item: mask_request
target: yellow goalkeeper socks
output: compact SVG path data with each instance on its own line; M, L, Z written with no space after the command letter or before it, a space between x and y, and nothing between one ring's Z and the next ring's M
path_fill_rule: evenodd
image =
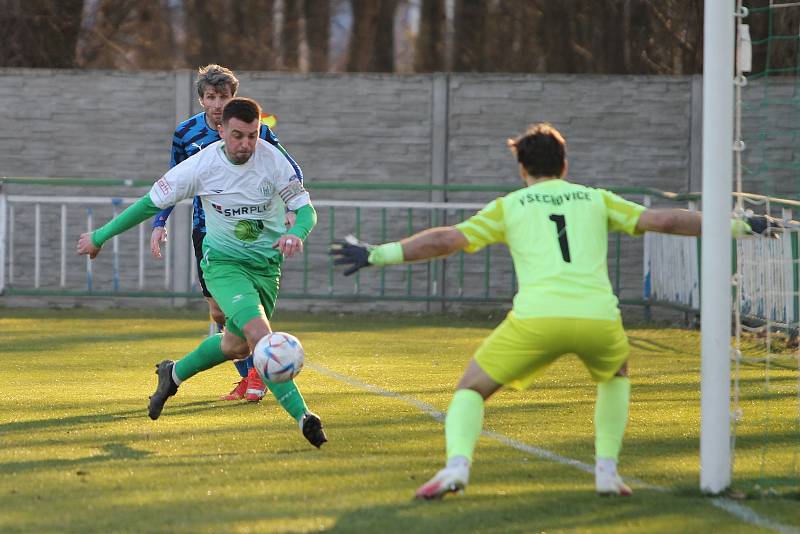
M597 458L608 458L617 461L622 445L622 440L627 423L630 394L630 382L628 378L616 376L611 381L597 384L597 396L595 410L595 446Z
M468 389L459 389L455 393L447 412L445 427L447 458L450 459L456 456L463 456L471 462L475 446L482 430L484 407L484 400L478 392Z
M220 333L207 338L194 350L175 363L174 374L180 381L184 381L198 373L215 366L227 360L221 349L221 342L223 334Z

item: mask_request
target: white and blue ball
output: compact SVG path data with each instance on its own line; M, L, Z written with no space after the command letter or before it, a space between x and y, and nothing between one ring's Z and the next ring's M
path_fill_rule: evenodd
M291 334L283 332L274 332L262 338L257 344L253 353L253 364L263 381L279 383L290 381L300 373L304 363L304 350L299 340Z

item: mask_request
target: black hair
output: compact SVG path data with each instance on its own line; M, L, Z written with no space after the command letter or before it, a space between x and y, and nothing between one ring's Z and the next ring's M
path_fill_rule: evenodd
M260 118L261 114L261 109L259 104L253 99L242 97L235 97L228 102L223 109L222 118L222 123L226 125L231 118L236 118L244 122L249 123Z
M560 177L564 170L566 162L566 141L559 131L547 122L534 125L531 125L526 132L515 139L508 141L509 146L516 156L518 162L521 163L530 177Z

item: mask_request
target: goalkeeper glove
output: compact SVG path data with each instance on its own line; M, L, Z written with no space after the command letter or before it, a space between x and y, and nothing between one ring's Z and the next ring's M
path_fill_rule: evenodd
M375 247L365 242L360 241L352 235L348 235L342 240L332 242L329 253L334 258L333 265L342 265L350 267L343 272L345 276L349 276L361 269L370 265L369 256L371 250Z
M778 220L765 215L745 215L744 219L736 219L732 220L733 237L737 238L755 235L762 235L768 237L779 237L778 229L784 227Z
M329 254L334 257L334 265L341 265L350 266L343 274L348 276L367 266L374 265L381 266L402 263L404 262L402 245L398 242L392 242L377 246L375 246L361 241L349 234L345 239L332 243Z

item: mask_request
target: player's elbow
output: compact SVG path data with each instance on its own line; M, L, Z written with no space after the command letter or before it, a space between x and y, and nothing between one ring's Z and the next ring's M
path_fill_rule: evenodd
M413 261L447 256L463 247L459 245L459 235L463 240L463 235L453 227L436 227L424 231L415 238L411 238L411 242L406 250L406 260Z
M640 218L636 228L640 231L645 231L672 234L680 233L683 226L683 218L680 210L668 209L650 209L643 213Z
M658 217L659 232L669 234L673 234L677 232L680 227L680 218L676 212L672 210L663 213Z
M466 247L468 243L464 234L454 227L446 227L439 233L440 241L438 248L439 248L439 255L449 255Z

